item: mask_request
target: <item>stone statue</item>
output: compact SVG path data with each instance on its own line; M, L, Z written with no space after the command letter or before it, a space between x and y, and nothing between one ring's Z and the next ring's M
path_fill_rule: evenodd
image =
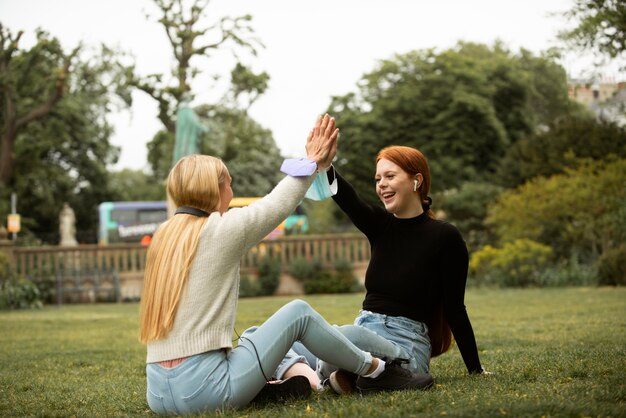
M76 220L74 210L67 204L69 203L64 203L63 209L61 211L59 215L60 246L73 246L78 245L78 243L75 236L76 234L75 224Z

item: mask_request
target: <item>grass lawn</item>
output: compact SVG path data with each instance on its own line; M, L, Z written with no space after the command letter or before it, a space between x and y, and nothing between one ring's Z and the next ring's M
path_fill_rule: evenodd
M492 376L468 376L457 348L431 362L431 370L436 380L434 388L426 392L395 392L366 397L355 395L338 397L328 393L314 395L309 400L214 414L223 417L368 417L455 416L482 417L501 416L626 417L626 288L567 288L516 290L472 289L467 291L466 302L477 338L482 364L496 374ZM137 342L138 304L105 304L101 305L67 305L60 308L51 306L37 311L0 312L0 417L37 416L139 416L152 415L145 400L145 348ZM360 305L363 294L303 297L332 323L351 323ZM244 299L240 301L237 325L238 333L250 325L260 323L291 297Z

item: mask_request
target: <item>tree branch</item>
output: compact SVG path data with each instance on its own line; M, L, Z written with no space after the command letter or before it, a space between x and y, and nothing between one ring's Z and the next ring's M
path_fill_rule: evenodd
M69 68L71 65L73 60L79 52L81 45L78 45L64 60L63 66L59 71L54 90L51 96L46 101L30 111L25 115L17 119L14 128L19 129L33 120L43 117L49 114L54 105L63 97L67 83L67 80L69 76Z

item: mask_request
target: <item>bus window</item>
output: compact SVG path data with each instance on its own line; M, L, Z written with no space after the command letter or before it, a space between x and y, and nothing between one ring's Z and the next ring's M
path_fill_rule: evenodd
M99 244L106 244L124 242L132 242L139 243L147 236L151 236L156 230L159 224L163 222L167 219L167 205L166 201L138 201L134 202L104 202L99 205Z

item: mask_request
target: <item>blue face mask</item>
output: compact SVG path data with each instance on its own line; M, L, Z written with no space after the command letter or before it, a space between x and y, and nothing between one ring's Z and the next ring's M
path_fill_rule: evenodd
M337 193L337 181L336 176L330 184L328 178L327 172L319 172L316 176L314 181L306 192L305 197L312 200L321 201L327 199L331 197Z

